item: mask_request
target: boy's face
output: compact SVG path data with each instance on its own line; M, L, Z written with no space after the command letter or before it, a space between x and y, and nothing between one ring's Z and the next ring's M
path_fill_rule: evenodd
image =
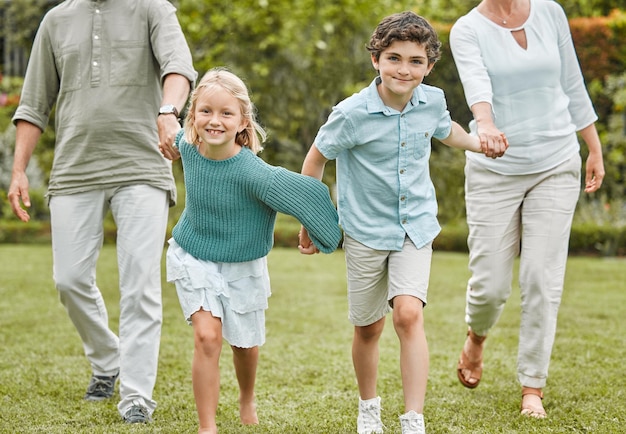
M394 41L390 46L381 52L378 60L372 55L372 63L375 69L379 72L382 82L378 87L378 91L384 103L388 106L401 111L410 99L414 89L422 83L424 77L428 75L434 64L429 65L425 47L417 42L409 41Z

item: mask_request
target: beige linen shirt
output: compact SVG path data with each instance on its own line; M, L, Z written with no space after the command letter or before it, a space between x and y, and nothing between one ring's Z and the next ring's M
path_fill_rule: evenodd
M162 96L162 82L167 74L176 73L187 77L193 86L197 77L190 52L176 16L176 9L167 0L67 0L49 11L43 19L34 41L20 102L12 121L25 120L44 130L51 115L52 108L56 105L55 120L56 143L48 191L49 195L68 194L134 184L146 184L168 191L173 204L176 194L170 163L159 153L156 119Z

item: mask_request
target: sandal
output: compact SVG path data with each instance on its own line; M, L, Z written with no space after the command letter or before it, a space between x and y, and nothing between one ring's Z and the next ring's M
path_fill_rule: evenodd
M529 395L533 395L537 396L541 399L543 399L543 393L541 388L522 387L522 398L521 415L539 419L545 418L548 415L542 405L538 406L528 404L524 405L524 396Z
M472 389L477 387L481 380L483 365L481 353L481 359L476 363L470 363L465 353L465 349L463 347L457 367L457 375L461 383L466 387ZM469 328L467 334L469 340L475 345L480 346L482 351L482 346L487 336L479 336L470 330ZM469 370L469 377L463 374Z

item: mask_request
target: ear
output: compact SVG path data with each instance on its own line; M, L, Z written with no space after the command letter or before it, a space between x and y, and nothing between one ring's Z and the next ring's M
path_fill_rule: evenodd
M425 76L428 76L432 70L435 64L434 63L430 63L428 66L427 71L425 74Z
M371 61L374 68L377 72L379 69L379 63L375 55L373 54L371 54Z
M238 134L243 132L249 125L249 124L248 120L243 120L238 129Z

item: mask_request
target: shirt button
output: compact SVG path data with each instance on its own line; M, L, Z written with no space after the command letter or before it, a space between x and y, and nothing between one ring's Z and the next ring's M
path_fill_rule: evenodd
M99 39L99 36L98 35L94 35L94 39L97 40Z
M401 147L405 147L406 145L405 141L404 143L403 141L401 144Z
M95 61L91 64L94 66L98 66L98 63L99 62Z
M429 135L429 134L427 131L425 134L425 137L428 137Z
M402 222L402 224L406 224L407 223L407 219L403 219Z
M399 173L402 174L404 174L405 170L404 169L400 169Z
M400 199L401 201L405 201L406 197L406 195L405 197L404 195L400 197Z

